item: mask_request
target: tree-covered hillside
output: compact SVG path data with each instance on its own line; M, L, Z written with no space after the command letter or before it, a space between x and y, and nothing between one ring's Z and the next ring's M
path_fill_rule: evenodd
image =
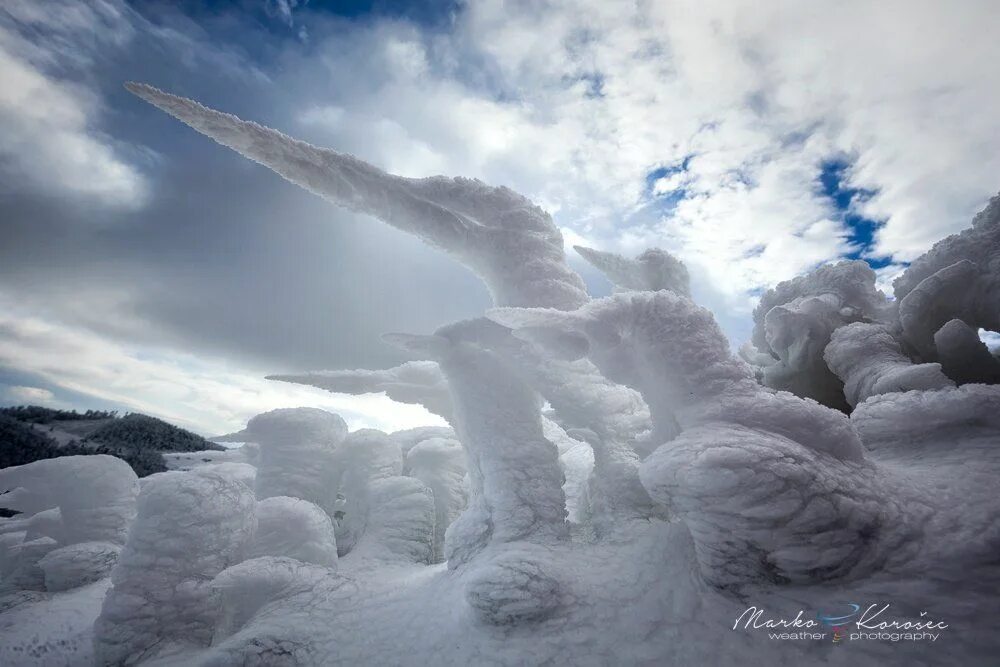
M224 448L195 434L170 424L162 420L139 413L132 413L120 418L113 419L93 432L86 438L86 442L95 442L111 447L133 447L139 444L144 448L160 451L183 452L211 450L220 450Z
M35 429L31 425L17 420L5 414L0 414L0 468L19 465L33 461L63 455L55 441Z
M140 477L167 470L161 452L219 450L224 448L195 434L150 416L134 413L118 418L117 413L91 410L84 412L55 410L38 406L0 407L0 468L22 464L41 459L80 454L109 454L125 460Z
M108 411L90 410L83 412L60 410L38 406L14 406L0 408L0 415L11 417L22 422L45 424L57 421L74 421L108 419L117 418L117 412Z

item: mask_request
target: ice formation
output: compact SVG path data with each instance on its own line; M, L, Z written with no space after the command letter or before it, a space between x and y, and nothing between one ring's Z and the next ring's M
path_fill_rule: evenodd
M847 410L841 382L826 365L823 354L833 332L839 327L855 322L879 322L889 312L890 305L885 296L875 288L875 273L864 261L856 260L821 267L806 275L781 283L763 295L754 313L753 346L775 358L773 362L763 367L762 380L767 386L788 391L838 409Z
M252 491L242 483L219 475L195 471L159 473L146 479L138 498L138 512L129 532L127 542L111 577L112 584L95 625L96 662L101 665L135 664L179 654L210 645L219 611L218 602L211 586L212 579L226 568L242 561L256 527L255 501Z
M995 197L973 220L970 228L939 241L926 253L914 261L893 283L895 298L900 301L900 320L904 318L903 303L915 292L924 294L910 302L914 309L906 314L910 325L917 328L910 335L926 345L926 339L921 337L921 332L955 318L961 319L971 325L994 331L1000 330L1000 223L1000 198ZM955 292L949 292L952 277L962 276L966 281ZM919 313L930 319L921 323Z
M129 89L219 142L342 206L368 213L449 252L487 282L496 304L485 317L443 326L431 335L390 334L387 339L420 359L392 369L332 371L274 377L340 392L378 393L427 407L451 424L387 434L365 429L349 433L340 417L318 410L278 410L258 416L229 440L258 444L239 451L171 457L172 471L145 480L126 543L110 577L94 580L114 560L134 505L135 478L108 487L95 472L83 532L65 521L79 506L46 480L64 479L73 463L0 471L3 503L26 513L0 522L0 574L22 596L0 618L19 641L0 647L0 662L19 665L31 651L80 656L83 636L93 639L97 664L256 665L385 664L615 664L738 665L750 655L772 664L991 664L1000 649L997 486L1000 407L997 360L979 341L978 329L1000 329L1000 197L976 218L971 229L939 242L896 280L894 302L876 289L874 272L861 260L823 266L764 293L754 315L753 340L735 356L711 313L690 301L686 268L666 253L653 249L632 260L596 250L577 249L617 286L613 296L591 300L566 264L560 234L547 215L515 193L461 178L408 179L140 84ZM911 641L780 641L738 623L748 606L766 610L764 618L814 618L844 602L890 604L892 619L943 621L939 643ZM93 619L107 585L111 585L91 636L77 620L58 636L32 637L27 628L66 605Z
M58 527L60 543L68 544L89 541L105 541L121 545L135 512L135 499L138 492L137 478L128 465L119 459L106 455L74 456L43 460L0 470L0 488L9 491L0 497L0 507L19 511L27 515L58 508L58 522L54 514L49 515Z
M690 276L684 264L665 251L658 248L648 249L636 258L631 260L616 254L597 250L581 246L574 246L575 250L590 263L603 272L618 290L652 291L669 290L684 296L690 296Z
M275 496L290 496L310 501L327 510L334 506L336 490L334 481L339 475L336 462L337 449L347 436L347 425L340 416L315 408L297 408L293 409L280 409L258 415L251 419L244 430L231 436L236 439L256 443L260 448L255 479L256 498L260 500Z
M274 496L258 501L256 509L257 525L247 551L247 558L253 558L266 556L295 558L299 561L329 567L336 567L338 554L333 522L328 514L318 506L306 500L284 496Z
M360 394L384 392L389 398L402 403L417 404L449 421L451 420L451 402L446 381L436 363L429 361L412 361L393 368L382 370L368 370L322 371L291 375L271 375L268 379L290 382L318 387L329 391L356 395Z
M22 512L13 519L0 520L0 568L0 589L63 591L90 583L106 576L116 561L130 524L136 512L135 505L139 487L135 474L124 461L107 455L70 456L44 460L0 470L1 507Z
M916 364L902 352L901 346L885 325L858 322L838 329L832 334L830 343L825 347L824 358L829 367L844 383L845 398L849 405L854 407L874 395L920 389L934 389L955 385L942 371L939 363Z
M473 179L436 177L415 179L391 175L354 157L298 141L276 131L203 106L191 100L171 95L145 84L128 83L130 91L216 141L273 170L286 179L341 206L374 216L455 256L482 277L499 305L532 305L542 302L572 309L588 299L581 279L566 266L562 236L548 214L524 197L504 187L495 188Z
M933 341L938 360L946 375L959 384L976 383L993 384L1000 383L1000 360L995 357L980 338L977 331L960 319L952 319L940 327L934 334Z
M337 539L340 552L344 554L352 549L365 530L371 508L373 487L378 481L402 475L402 453L400 447L383 432L373 429L363 429L350 434L345 443L340 458L343 471L339 481L340 494L346 499L338 514L343 516L338 527Z
M410 475L419 480L431 491L434 505L434 524L432 556L434 562L441 562L444 558L444 542L446 529L464 510L468 501L468 489L465 481L467 472L465 461L465 454L460 442L454 439L436 438L427 438L410 449L405 456Z

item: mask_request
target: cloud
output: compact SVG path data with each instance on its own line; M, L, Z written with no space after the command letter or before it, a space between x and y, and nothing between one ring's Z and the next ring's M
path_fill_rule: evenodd
M333 17L315 2L292 18L311 35L305 44L273 20L262 27L252 13L209 11L188 16L161 3L136 10L118 1L35 3L20 0L0 9L0 75L29 82L45 106L11 98L24 84L0 89L0 150L7 173L59 197L108 205L147 203L127 227L92 237L72 233L76 225L105 214L66 206L43 217L55 196L0 217L19 245L0 249L0 275L37 307L29 316L108 347L107 358L132 359L155 350L141 371L207 387L198 359L208 359L205 375L258 389L262 373L397 364L376 340L385 329L426 332L447 321L479 314L486 294L469 274L389 229L330 208L131 101L114 97L124 78L138 78L406 175L467 175L520 191L553 213L568 242L634 255L655 244L682 258L690 268L695 299L713 310L736 345L749 334L749 312L761 290L818 264L859 252L846 212L823 190L823 165L842 164L841 187L864 192L849 213L878 223L864 255L881 258L880 287L934 241L963 227L1000 184L1000 116L988 112L1000 103L1000 43L981 37L997 30L996 12L989 2L732 3L477 0L463 4L444 21L422 23L400 16ZM156 386L129 383L119 395L205 423L234 421L220 399L199 407ZM594 287L607 290L597 278L571 252L569 258ZM134 154L140 143L159 159L147 169ZM63 372L52 375L73 386L101 389ZM81 160L54 163L73 144Z
M515 187L556 213L560 225L612 249L634 252L660 244L702 268L721 309L749 309L754 291L855 251L844 214L820 186L823 165L833 159L846 161L845 185L872 193L853 212L879 222L869 254L899 264L912 259L937 239L962 227L999 184L993 181L1000 165L1000 118L982 111L1000 103L1000 73L988 64L1000 59L1000 45L974 37L995 15L988 4L848 3L836 6L757 5L659 2L521 3L486 1L468 3L447 34L390 22L357 28L345 39L313 31L322 69L294 60L312 81L326 80L335 100L320 102L322 94L302 93L310 103L298 116L311 138L351 150L387 168L408 174L464 173ZM675 164L684 166L648 184L649 174Z
M107 205L134 208L141 206L148 196L148 185L139 171L123 159L113 140L96 127L102 112L101 101L92 91L55 72L61 69L79 70L90 66L91 56L87 51L69 48L68 43L84 36L106 47L130 35L129 27L111 3L94 5L57 3L44 9L40 5L14 0L0 14L0 124L4 129L0 136L0 153L3 157L3 169L18 185L33 187L45 192L76 195L97 200ZM22 33L41 35L54 46L47 50L37 42L26 38Z
M54 393L43 388L23 386L9 386L4 389L3 393L7 401L18 403L38 405L48 405L54 402Z
M264 0L264 7L267 14L278 19L290 27L294 25L293 13L298 9L306 5L308 0L271 0Z
M240 429L253 414L281 407L314 406L340 413L352 428L373 427L389 431L421 425L437 425L443 422L418 406L397 404L381 395L347 396L263 380L264 371L201 354L196 356L169 349L117 343L88 329L34 316L5 295L0 295L0 366L16 367L62 389L160 417L208 435ZM21 387L26 391L51 393L41 389Z

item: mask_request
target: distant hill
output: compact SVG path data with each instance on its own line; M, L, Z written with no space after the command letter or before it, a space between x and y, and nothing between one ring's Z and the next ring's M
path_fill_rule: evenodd
M26 463L36 460L61 456L83 454L109 454L124 459L140 477L167 470L161 452L186 452L208 450L221 450L225 448L190 432L153 417L134 412L120 417L116 413L90 410L83 412L56 410L37 406L0 407L0 468Z
M36 460L50 458L62 455L59 445L51 438L35 429L29 424L0 413L0 468L19 465Z
M16 406L0 408L0 414L10 417L23 422L44 424L56 421L74 421L89 420L112 419L118 416L117 412L89 410L82 413L75 411L58 410L39 406Z
M132 413L123 417L110 420L86 436L86 442L96 442L107 446L130 447L140 443L144 448L174 452L188 452L210 450L221 451L225 448L188 431L172 425L162 420L139 413Z

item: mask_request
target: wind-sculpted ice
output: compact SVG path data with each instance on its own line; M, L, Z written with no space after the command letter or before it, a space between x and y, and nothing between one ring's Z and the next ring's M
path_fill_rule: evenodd
M432 554L433 562L442 562L444 558L444 548L445 532L450 525L468 505L468 490L465 480L467 472L465 452L458 440L435 437L426 439L410 449L406 455L406 462L411 476L421 481L432 492L435 511Z
M768 291L755 315L754 344L736 358L709 312L688 300L678 265L654 250L635 260L589 252L619 289L611 298L589 301L565 264L560 237L548 217L516 194L461 179L404 179L147 87L132 90L219 141L341 205L373 214L450 252L484 278L500 307L483 318L442 327L431 336L390 336L423 360L385 371L339 371L282 378L354 393L377 391L431 408L454 425L386 434L365 429L348 435L340 419L319 411L278 411L257 417L233 440L261 443L257 460L173 461L194 471L148 477L96 631L97 664L256 665L387 664L742 664L751 654L770 664L932 664L942 655L955 664L991 664L1000 648L994 620L1000 617L996 480L1000 470L1000 387L976 383L993 379L976 328L996 329L997 202L969 230L939 244L897 280L895 305L875 289L873 272L859 261L827 266ZM60 587L107 556L93 540L63 545L64 509L25 487L3 497L32 515L0 522L0 546L11 547L3 569L28 585ZM812 618L842 601L891 603L893 618L944 620L949 627L935 643L858 641L830 650L827 642L779 641L734 622L752 604L769 617ZM83 591L92 605L109 582L100 580L61 593L23 591L2 622L27 638L38 617ZM241 483L206 468L259 465L258 499ZM0 646L4 665L26 647L60 657L61 637Z
M0 571L3 585L0 591L41 591L46 590L45 579L45 573L41 566L41 561L50 553L57 549L59 543L51 537L37 537L29 540L22 534L14 533L15 539L12 544L6 546L7 550L3 559L3 567Z
M208 646L211 641L219 608L211 587L211 580L224 569L243 560L256 527L255 502L252 491L242 483L215 474L195 472L162 472L145 480L138 498L138 511L119 561L112 572L112 584L95 627L95 648L98 665L135 664Z
M336 481L339 477L339 470L336 464L337 449L347 436L347 425L340 416L315 408L295 408L275 410L252 417L244 430L230 436L237 440L253 442L260 446L255 485L255 492L258 500L276 496L289 496L311 501L328 512L332 510L336 497Z
M567 520L575 524L583 524L592 521L592 513L590 495L590 482L594 469L594 454L592 446L584 439L578 439L571 436L556 423L549 419L543 417L543 434L559 451L559 462L565 479L563 489L566 500Z
M904 339L914 347L923 361L940 361L946 373L958 383L1000 381L997 363L984 355L984 351L968 335L979 328L995 331L1000 330L1000 197L996 197L973 219L972 227L938 242L926 253L915 261L893 282L895 295L899 303L899 317ZM964 323L970 330L963 330L960 323Z
M571 437L590 445L594 459L594 479L589 490L594 529L607 533L623 521L648 518L658 513L638 479L639 452L650 452L649 443L662 435L655 422L651 422L648 408L637 391L608 380L586 359L579 359L574 338L556 334L550 341L545 329L519 330L514 337L507 328L481 318L446 328L451 336L463 339L503 361L508 372L537 392L551 404L557 424L543 416L543 430L572 430ZM674 423L660 426L671 435L676 432ZM577 465L561 458L560 464ZM571 504L575 506L580 496L574 496Z
M393 368L382 370L366 370L320 371L300 374L270 375L268 379L313 386L329 391L355 395L384 392L390 399L403 403L420 405L450 422L451 416L451 402L447 384L436 363L429 361L411 361Z
M48 552L38 562L39 569L43 572L45 590L52 592L60 592L98 581L107 575L116 563L122 550L122 546L108 542L93 541L95 542L82 542L61 547Z
M288 637L271 639L258 629L244 637L239 634L251 620L266 622L268 608L276 603L299 597L321 596L336 589L343 580L332 578L330 569L292 558L268 556L249 559L220 572L211 583L211 587L220 593L220 607L212 644L221 645L220 653L227 658L220 664L261 665L259 666L309 664L310 649L307 642L297 642ZM308 621L301 630L306 633L310 630Z
M274 496L258 502L256 507L257 525L251 541L247 549L247 558L269 556L294 558L302 562L336 568L338 555L333 523L324 510L309 501L285 496Z
M580 246L574 246L575 250L591 264L603 272L618 290L648 291L669 290L684 296L690 296L690 276L684 264L665 251L658 248L648 249L634 259L628 259L620 255Z
M380 392L399 402L419 404L450 422L453 417L453 408L447 382L437 363L431 361L407 362L397 367L384 370L323 371L298 375L272 375L268 379L312 385L329 391L353 394ZM587 492L587 480L593 465L593 454L588 445L569 439L573 447L564 458L560 450L560 463L569 481L570 496L566 499L572 521L583 511L581 504L590 504L584 496ZM424 430L402 442L404 454L424 438ZM567 394L572 392L558 388L560 383L556 381L546 381L544 376L536 376L556 393ZM566 437L564 431L550 420L543 418L543 424L547 430L558 430ZM576 406L575 395L556 403L562 406ZM409 474L409 458L404 461L404 474ZM442 537L447 525L435 528ZM453 437L453 430L446 434L435 434L443 437ZM593 411L588 414L588 423L595 416ZM535 367L532 362L527 368Z
M830 369L844 381L844 393L849 406L855 407L871 396L893 392L902 392L917 389L933 389L954 386L953 382L942 373L941 365L937 363L916 364L902 352L902 348L886 325L857 322L840 328L833 333L824 353L824 358Z
M435 508L433 493L429 487L414 477L393 476L372 480L367 493L367 510L363 534L358 538L350 555L353 560L379 561L383 563L410 563L429 564L434 562Z
M880 321L889 316L891 308L884 295L875 288L875 273L863 260L822 266L808 274L780 284L763 295L754 313L753 345L759 350L772 356L776 362L762 367L762 380L765 385L816 400L828 406L847 411L841 380L827 367L823 354L832 334L838 328L850 323Z
M350 434L342 446L338 459L339 467L342 471L339 483L340 495L344 497L344 503L337 513L340 520L337 529L338 550L342 556L351 550L365 531L371 507L372 485L380 480L401 475L402 469L402 455L400 447L383 432L373 429L361 429Z
M547 213L522 196L504 187L491 187L475 179L438 177L415 179L391 175L352 156L313 146L259 125L139 83L127 83L128 90L210 138L271 169L288 180L347 209L371 215L452 255L482 277L498 305L546 305L572 309L588 299L582 281L565 263L562 235Z
M452 427L424 426L392 432L389 436L399 447L404 458L403 467L403 475L410 475L408 456L409 451L422 442L429 439L438 438L454 441L457 437Z
M10 491L0 496L0 507L22 512L15 519L0 521L0 533L9 537L0 544L0 585L13 588L57 591L84 585L105 576L116 559L135 511L138 481L128 464L110 455L70 456L44 460L0 470L0 490Z
M991 330L1000 330L1000 195L991 199L987 206L974 217L971 227L938 242L927 252L915 260L893 283L894 293L897 300L903 301L926 280L955 265L967 266L969 282L965 285L965 289L951 306L957 317L959 312L964 311L972 320L970 324ZM936 303L936 307L944 310L948 305L944 303ZM964 273L966 268L955 269Z
M509 368L501 357L468 340L480 325L477 320L441 328L432 336L387 335L386 339L406 349L435 357L448 379L455 411L455 429L468 453L471 484L470 510L458 520L464 524L477 513L481 515L478 527L467 526L475 536L472 542L449 545L458 561L466 560L492 540L503 542L533 538L544 540L565 538L565 501L562 490L563 476L558 463L558 449L542 435L541 398Z
M1000 426L1000 388L986 385L965 385L960 387L874 396L862 404L850 416L867 449L877 453L893 450L895 456L903 459L929 446L937 449L936 455L948 455L956 464L963 460L961 449L965 440L976 443L974 448L981 448L984 440L994 439ZM997 463L993 449L983 449L978 470L990 474Z
M444 554L451 570L470 564L465 583L466 601L489 623L525 622L548 615L559 595L559 586L537 548L569 540L563 481L556 448L543 434L540 396L511 369L503 358L475 342L490 324L477 320L444 327L429 337L394 334L385 338L403 348L436 359L447 377L454 407L454 427L468 455L470 490L468 508L447 528Z
M970 584L977 577L996 582L996 554L1000 544L1000 522L996 510L996 480L1000 470L1000 458L996 448L997 434L1000 429L1000 387L969 383L964 386L875 396L860 405L850 417L872 455L881 463L897 503L904 508L916 534L894 554L896 564L908 558L907 569L946 579L962 579L956 568L964 570ZM900 571L902 564L897 564L892 571ZM961 489L956 493L949 493L946 489Z
M969 260L961 260L940 270L923 280L899 300L899 318L903 337L925 361L937 359L934 337L936 332L953 318L977 322L971 303L978 266Z
M46 590L44 579L44 572L40 562L48 553L58 549L60 544L65 542L62 519L59 508L53 508L28 515L22 514L6 519L0 519L0 591L9 590Z
M259 452L257 443L247 443L240 447L219 451L211 450L196 452L164 452L163 457L168 470L187 471L197 470L203 472L214 472L221 475L228 476L254 488L256 483L257 467L251 462L256 462Z
M12 491L0 496L0 507L15 510L28 515L55 508L59 509L60 520L60 541L65 544L89 541L105 541L123 545L129 524L135 514L135 499L138 492L138 483L135 475L124 461L107 455L90 456L72 456L43 460L0 470L0 489Z
M212 450L189 452L164 452L163 457L168 469L173 470L188 470L205 465L238 464L254 465L257 461L258 447L252 443L220 451ZM237 437L235 433L217 437L216 441L223 441Z
M953 319L944 324L934 335L934 345L940 364L947 376L960 384L976 383L991 384L1000 383L1000 361L993 355L974 329L960 319Z
M588 300L581 279L566 266L561 234L546 213L507 188L491 188L475 180L442 178L408 179L391 176L357 159L291 139L282 134L142 84L126 84L133 93L217 141L274 170L291 181L339 205L370 214L453 255L484 279L497 305L538 306L572 310ZM643 437L649 426L648 413L636 393L606 381L586 359L570 363L536 357L523 363L523 379L552 403L564 427L585 429L597 436L588 442L595 448L598 504L602 514L643 518L651 515L650 501L638 483L636 450L650 451ZM683 272L664 255L650 251L647 270L654 280L679 280ZM311 384L317 377L294 378ZM653 440L667 435L656 431Z
M877 522L878 487L864 469L861 443L845 415L783 392L775 393L755 384L748 367L732 357L726 340L709 312L677 294L662 292L626 293L595 301L572 313L538 309L494 309L488 316L510 327L548 327L585 337L587 354L606 376L641 391L655 419L670 419L678 424L681 434L664 444L642 463L639 476L650 495L684 519L694 537L703 575L714 585L729 587L761 580L802 582L842 575L867 563L868 554L852 552ZM864 489L870 500L858 502L853 496L854 489ZM828 523L831 515L842 517L833 526ZM755 517L749 524L740 517L741 513Z

